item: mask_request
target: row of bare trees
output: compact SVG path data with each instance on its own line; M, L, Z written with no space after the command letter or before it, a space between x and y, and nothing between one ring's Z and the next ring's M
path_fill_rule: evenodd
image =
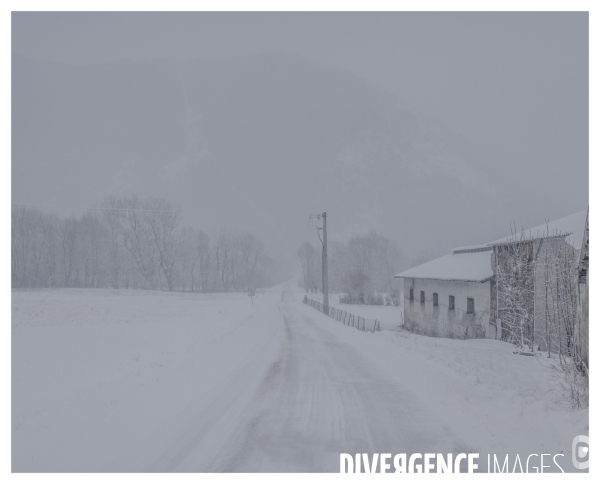
M12 210L12 286L16 288L33 287L97 287L161 289L184 291L234 291L266 286L272 282L273 263L267 253L263 242L251 233L224 229L216 236L211 238L204 232L188 226L181 227L181 211L179 206L163 198L152 197L143 199L136 196L121 198L111 196L82 216L63 218L33 208L14 206Z
M402 252L397 243L374 232L370 232L364 235L354 235L345 243L334 240L328 244L329 291L338 291L353 295L379 293L393 293L395 289L393 276L401 270L404 260ZM321 257L322 251L321 245L315 246L309 242L304 242L297 251L296 255L301 265L303 273L302 284L306 291L316 292L322 289L321 273L322 261Z

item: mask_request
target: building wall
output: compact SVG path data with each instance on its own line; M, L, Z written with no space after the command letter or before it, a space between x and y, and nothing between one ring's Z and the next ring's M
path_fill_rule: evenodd
M523 267L527 265L530 269L522 272L520 280L522 294L526 294L522 310L530 315L523 329L525 342L532 342L533 348L548 352L548 342L552 341L571 346L573 342L573 329L566 330L566 325L574 325L576 297L576 263L580 254L561 237L540 239L529 242L521 242L517 253L515 246L509 245L495 247L492 258L492 265L496 279L498 276L498 266L505 268L516 263L516 258L522 259ZM491 314L493 318L500 321L503 329L502 339L511 341L510 318L506 308L511 306L506 301L503 288L492 286ZM558 350L555 346L550 352Z
M589 215L587 216L585 228L578 270L578 300L577 311L578 317L575 335L575 340L576 346L583 363L588 370L589 368Z
M438 336L456 338L497 338L495 325L490 325L490 303L491 287L489 281L483 283L460 281L446 281L410 278L404 278L404 324L408 329L432 336ZM467 314L467 298L474 298L474 314ZM455 306L453 310L449 309L449 295L454 295ZM438 293L438 307L433 306L433 293ZM425 292L425 302L421 305L420 298L420 291ZM410 288L413 288L414 300L410 300Z
M538 247L535 268L535 342L534 346L542 351L548 351L547 341L552 332L560 334L560 339L564 341L568 336L563 325L567 323L569 316L563 315L552 295L556 286L556 263L557 254L563 254L568 261L564 261L570 266L568 270L572 273L571 282L566 286L562 286L561 299L572 298L572 304L562 304L562 309L567 314L574 314L570 311L565 311L565 306L575 311L577 287L576 271L579 260L579 251L577 251L562 239L544 239ZM549 286L550 296L545 286ZM559 325L558 320L564 320ZM575 325L575 320L570 322Z
M578 284L578 319L575 337L576 343L579 353L586 368L589 369L589 288L588 279L586 278L584 283Z

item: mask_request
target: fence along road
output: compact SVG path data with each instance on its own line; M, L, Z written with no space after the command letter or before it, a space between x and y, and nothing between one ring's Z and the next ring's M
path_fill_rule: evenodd
M346 311L330 306L326 306L321 302L310 299L306 296L304 296L303 302L332 318L348 326L355 327L360 331L368 331L373 332L381 330L379 321L376 319L370 319L359 316L356 316Z

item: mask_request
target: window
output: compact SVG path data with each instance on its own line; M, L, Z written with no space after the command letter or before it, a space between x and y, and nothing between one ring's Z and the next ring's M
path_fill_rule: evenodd
M422 291L420 293L420 303L423 304L425 303L425 293L426 292Z
M413 302L414 300L414 291L411 287L409 297L410 302Z
M438 306L438 295L437 293L433 293L433 307Z
M467 314L473 314L474 312L474 298L467 298Z
M450 295L449 298L449 310L454 310L455 308L455 300L454 296Z

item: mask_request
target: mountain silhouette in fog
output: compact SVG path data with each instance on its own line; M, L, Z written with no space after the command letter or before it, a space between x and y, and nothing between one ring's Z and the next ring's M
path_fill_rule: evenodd
M443 253L452 246L483 241L496 234L480 234L478 222L509 207L498 205L492 178L476 150L446 127L406 111L398 99L345 71L312 63L296 55L278 52L256 56L191 60L131 60L89 65L67 65L13 57L12 66L12 171L13 202L88 206L110 194L164 195L182 204L185 220L210 231L222 225L256 229L266 241L292 249L306 239L318 241L307 228L308 215L326 210L330 215L330 238L343 237L373 229L398 239L409 253L424 250Z

